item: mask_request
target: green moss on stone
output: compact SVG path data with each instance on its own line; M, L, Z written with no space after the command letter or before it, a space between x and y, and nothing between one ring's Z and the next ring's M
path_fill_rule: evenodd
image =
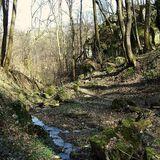
M113 160L129 160L133 158L137 159L141 156L138 154L142 151L142 147L145 151L144 143L143 145L143 139L145 135L140 131L144 131L147 127L148 129L152 124L151 120L149 119L145 119L137 121L135 119L131 118L126 118L119 123L117 127L113 128L109 128L105 130L99 134L94 136L90 138L91 146L93 151L97 157L98 158L106 160L108 156L108 159ZM158 156L157 152L153 148L149 150L149 147L147 151L149 155L152 155L152 153L156 153L155 155ZM156 142L159 143L159 142L160 141Z

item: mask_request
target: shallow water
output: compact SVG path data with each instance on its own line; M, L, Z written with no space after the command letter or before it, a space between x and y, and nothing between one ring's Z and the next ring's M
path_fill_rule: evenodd
M62 148L62 151L64 152L59 153L59 157L60 156L62 160L70 160L70 154L74 149L74 148L73 144L63 141L65 140L63 139L58 135L61 133L69 134L69 131L65 130L67 131L63 131L60 129L55 127L49 126L43 123L44 122L40 120L36 117L32 116L32 120L33 124L41 127L47 132L49 133L50 137L51 137L53 142L56 147Z

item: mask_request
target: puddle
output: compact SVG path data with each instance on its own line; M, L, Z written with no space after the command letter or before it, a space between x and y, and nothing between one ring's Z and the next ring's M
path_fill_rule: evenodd
M60 158L63 160L70 160L70 153L76 149L74 147L73 144L63 141L65 140L63 139L58 135L61 133L69 134L69 131L65 130L67 131L63 131L60 129L55 127L49 126L43 123L43 121L42 121L37 118L33 116L32 115L32 120L33 124L41 127L47 132L49 133L50 137L51 137L53 142L56 147L62 148L62 152L60 153L59 154Z

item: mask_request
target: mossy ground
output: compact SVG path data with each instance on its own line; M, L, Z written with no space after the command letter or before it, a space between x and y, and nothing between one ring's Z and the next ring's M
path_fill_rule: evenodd
M1 113L0 120L1 123L0 128L0 133L1 137L0 142L0 151L1 159L10 159L23 160L21 159L28 160L46 160L53 159L53 154L54 156L52 149L45 144L46 139L45 141L42 137L40 140L37 134L33 132L29 132L30 128L32 127L31 118L31 117L25 109L25 106L19 102L15 101L15 102L8 98L4 95L2 95L0 101L1 105L0 110L0 115Z

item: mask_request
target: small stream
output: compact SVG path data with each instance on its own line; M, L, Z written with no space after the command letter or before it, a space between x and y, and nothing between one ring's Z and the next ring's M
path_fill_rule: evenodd
M69 131L65 130L67 131L62 131L61 129L54 127L46 125L40 120L37 118L33 116L32 115L32 120L33 124L41 127L48 133L49 133L49 135L52 139L53 142L55 146L59 148L63 148L61 153L59 153L60 158L63 160L70 160L70 153L75 150L75 146L74 148L73 144L65 142L64 139L59 136L60 132L61 133L69 134Z

